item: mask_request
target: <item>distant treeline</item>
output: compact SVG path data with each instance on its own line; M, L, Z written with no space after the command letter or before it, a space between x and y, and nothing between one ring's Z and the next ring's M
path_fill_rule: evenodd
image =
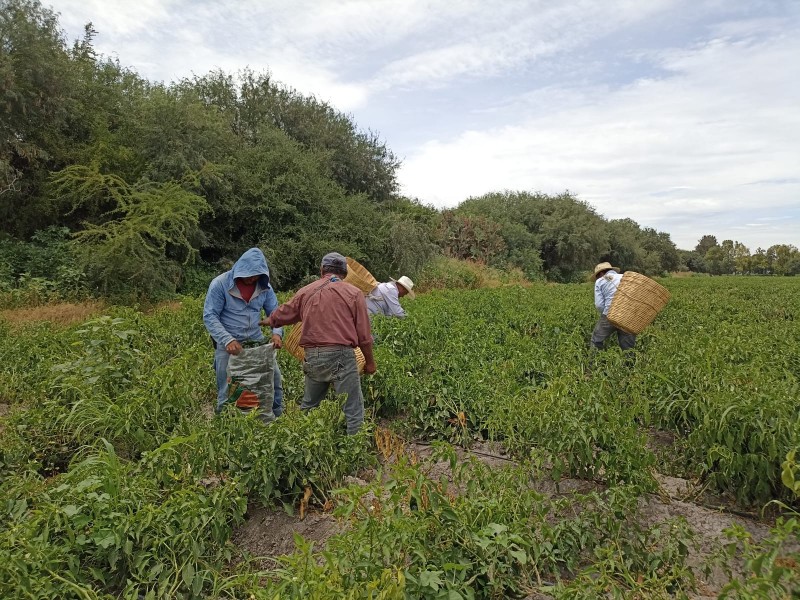
M608 221L568 192L558 196L510 191L468 199L455 209L440 211L399 194L397 179L398 159L376 133L360 129L351 118L318 99L302 95L273 81L269 75L244 70L234 75L218 71L168 84L150 82L113 59L97 56L93 46L94 29L88 24L83 38L69 45L53 11L32 0L0 0L0 98L4 106L0 127L0 293L32 286L54 296L101 294L151 298L180 291L203 289L212 274L225 268L247 248L257 245L265 250L280 289L295 287L315 274L320 256L333 249L361 260L380 279L401 273L414 276L437 255L473 260L504 269L520 269L529 279L578 280L599 260L607 261L651 275L696 266L685 261L667 233L641 227L630 219ZM715 263L704 253L705 265Z
M759 247L752 254L748 247L738 241L724 240L720 245L714 235L704 235L692 251L680 250L681 260L687 270L700 273L708 273L713 275L732 274L787 275L800 275L800 250L792 244L777 244L765 249Z

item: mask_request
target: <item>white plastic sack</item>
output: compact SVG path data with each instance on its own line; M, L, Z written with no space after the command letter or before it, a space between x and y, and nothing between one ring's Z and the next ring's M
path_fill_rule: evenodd
M276 420L272 409L274 392L274 367L276 351L272 342L253 346L245 346L239 354L230 356L227 368L228 384L228 396L227 403L232 404L244 412L258 410L259 418L266 423Z

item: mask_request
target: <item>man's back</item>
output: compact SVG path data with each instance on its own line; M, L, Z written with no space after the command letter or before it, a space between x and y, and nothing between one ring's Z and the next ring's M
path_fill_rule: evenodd
M289 324L303 321L303 331L300 343L303 348L340 345L354 347L371 342L370 326L363 294L359 289L337 277L327 274L319 280L301 288L293 298L272 314L273 324Z
M385 282L379 284L366 298L367 309L370 315L381 314L388 317L393 317L404 318L406 314L399 301L399 292L396 283L392 282Z
M596 307L603 315L607 315L618 286L622 276L615 271L611 270L595 281L595 303Z

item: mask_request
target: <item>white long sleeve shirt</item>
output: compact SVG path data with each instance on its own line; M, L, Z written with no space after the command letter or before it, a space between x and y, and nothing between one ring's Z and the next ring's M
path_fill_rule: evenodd
M594 290L595 306L603 315L607 316L614 296L617 290L622 275L613 270L609 270L603 276L596 280Z
M370 316L380 314L389 317L405 318L406 314L399 301L399 293L396 282L385 282L379 284L373 291L366 296L367 309Z

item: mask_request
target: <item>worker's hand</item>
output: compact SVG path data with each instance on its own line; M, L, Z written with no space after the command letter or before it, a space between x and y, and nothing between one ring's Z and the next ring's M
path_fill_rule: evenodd
M226 345L226 350L229 354L234 355L238 355L243 349L241 345L238 341L234 340Z
M265 318L267 319L263 319L259 321L259 326L263 326L261 327L268 326L272 326L270 321L270 317Z
M364 372L371 375L375 373L377 369L376 363L373 361L365 364L364 368Z
M273 334L271 338L275 349L279 349L282 348L282 337L276 334Z

